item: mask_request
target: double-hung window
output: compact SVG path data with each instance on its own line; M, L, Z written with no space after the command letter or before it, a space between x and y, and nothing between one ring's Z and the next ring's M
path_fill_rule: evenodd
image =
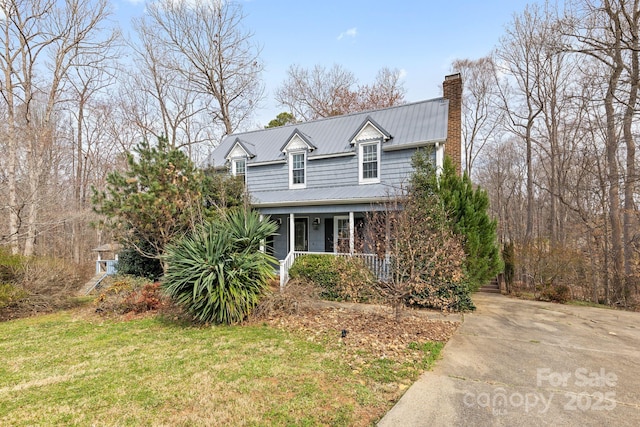
M372 143L361 143L359 146L359 183L363 184L370 183L380 183L380 163L379 159L380 155L380 146L379 142L374 142Z
M232 175L236 176L240 176L246 179L246 159L234 159L232 165Z
M290 153L289 163L290 177L290 188L306 188L306 152L299 152L297 153Z

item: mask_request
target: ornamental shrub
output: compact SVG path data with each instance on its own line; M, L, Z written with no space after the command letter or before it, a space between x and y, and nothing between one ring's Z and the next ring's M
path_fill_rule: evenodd
M289 271L289 275L291 279L299 279L310 282L321 288L321 292L320 296L325 299L335 300L339 299L339 295L337 291L337 284L339 280L338 272L334 264L334 257L329 255L320 255L311 254L300 256L295 260Z
M259 251L261 242L277 231L276 223L261 220L257 212L237 210L224 215L219 219L206 223L166 248L164 258L167 264L167 269L163 278L162 286L171 298L199 321L206 322L229 324L242 321L251 311L268 288L268 281L275 276L273 265L278 262L269 254Z
M155 258L144 257L140 252L133 248L124 248L118 255L117 269L120 274L145 278L155 282L157 280L162 276L163 272L162 265L159 259ZM146 245L145 250L149 250L148 245ZM142 242L140 246L145 246Z
M548 283L538 287L538 299L543 301L554 302L558 303L563 304L567 303L571 298L571 289L567 285L559 284L554 284Z
M356 257L337 257L330 254L324 255L309 254L298 257L290 269L289 274L292 279L300 279L311 283L320 289L319 297L323 299L336 301L369 302L379 299L379 295L376 293L374 285L376 279L372 272L368 269L362 260Z

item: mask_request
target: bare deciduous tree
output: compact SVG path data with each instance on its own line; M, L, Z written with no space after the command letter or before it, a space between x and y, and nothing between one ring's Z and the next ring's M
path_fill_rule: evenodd
M465 168L469 176L473 176L473 165L485 146L492 140L501 122L504 112L499 107L498 92L496 86L497 72L494 60L490 55L476 60L462 59L453 60L452 70L461 73L464 84L462 105L463 113L462 133L464 148Z
M634 220L636 175L635 170L635 142L632 130L632 122L637 110L636 102L638 94L638 46L640 15L640 0L584 0L576 4L580 13L570 17L566 21L565 31L575 38L576 43L572 50L587 55L603 64L606 78L606 91L603 101L605 113L605 141L607 165L608 209L611 237L611 257L613 261L613 276L618 300L624 304L629 293L628 284L632 254L631 235ZM622 136L626 144L626 177L623 181L625 172L620 170L619 153L619 143ZM621 211L621 182L624 182L623 190L625 201L624 216ZM623 134L619 135L619 116L623 117L622 124Z
M497 51L497 55L502 68L501 72L505 74L507 86L501 90L503 108L507 119L506 123L510 131L519 136L525 144L527 172L526 184L527 192L527 216L525 234L525 238L528 243L533 238L534 218L534 179L533 150L534 128L537 118L543 110L542 104L536 97L538 93L538 86L541 79L541 71L545 66L545 56L544 45L548 23L538 6L527 6L522 14L514 16L512 23L508 26Z
M192 160L197 161L200 156L206 155L218 139L215 135L216 127L209 112L212 108L213 98L209 96L203 96L197 93L184 78L183 74L172 69L167 61L168 54L166 46L159 42L153 30L143 21L137 27L138 39L136 44L132 44L134 55L135 70L121 80L120 107L128 113L123 115L133 126L139 129L141 139L155 140L160 137L166 137L171 147L184 149Z
M379 108L384 108L404 103L405 90L402 84L400 70L385 68L379 70L374 83L370 85L359 85L353 73L339 65L335 64L329 69L317 64L311 71L298 65L292 65L288 71L288 76L276 92L275 98L282 106L286 106L296 117L305 121Z
M190 114L204 105L221 127L223 134L229 134L239 129L252 114L263 96L263 87L261 76L264 67L259 55L261 50L252 40L252 33L242 28L243 14L240 4L226 1L210 0L195 2L183 0L160 0L148 5L148 17L139 28L146 42L154 40L153 44L147 44L146 48L161 49L153 63L158 66L157 58L162 58L168 68L178 74L185 88L200 96L200 106L189 100L191 110L183 114Z
M40 208L40 189L50 169L49 159L56 143L56 120L65 86L71 69L92 65L79 62L85 55L98 54L112 41L112 35L102 31L101 24L109 15L107 0L69 0L62 2L51 0L13 0L0 3L4 17L2 21L3 53L0 57L0 66L4 75L2 97L7 109L7 119L9 155L8 167L9 181L9 242L13 253L19 252L20 223L25 221L24 242L24 255L33 255L38 226L38 215ZM26 191L22 201L18 201L17 161L21 151L26 159ZM23 205L26 211L25 217L21 216Z

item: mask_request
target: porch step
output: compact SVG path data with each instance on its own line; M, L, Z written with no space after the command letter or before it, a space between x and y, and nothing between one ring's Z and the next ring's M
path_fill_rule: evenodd
M87 295L96 288L99 284L107 275L106 273L99 273L94 276L87 282L83 286L80 290L79 289L78 295L84 296Z
M483 286L479 289L479 292L488 293L501 293L499 285L497 278L494 278L490 283Z

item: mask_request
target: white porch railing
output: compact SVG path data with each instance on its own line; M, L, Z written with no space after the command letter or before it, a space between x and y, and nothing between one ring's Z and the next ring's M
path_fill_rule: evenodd
M364 263L380 281L386 281L389 276L389 262L385 259L380 259L377 255L373 254L353 253L355 254L343 253L317 252L291 251L285 259L280 261L280 289L282 290L289 279L289 270L293 264L296 258L302 255L321 255L343 257L353 257L361 259Z
M97 260L96 263L96 274L100 274L103 273L108 275L112 275L117 273L117 260Z

